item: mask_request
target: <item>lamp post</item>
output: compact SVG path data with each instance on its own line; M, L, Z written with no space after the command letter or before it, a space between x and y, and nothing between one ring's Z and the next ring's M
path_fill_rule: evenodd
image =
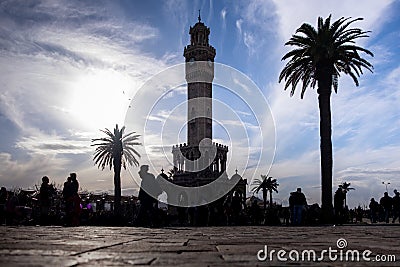
M382 184L384 184L386 188L386 192L388 192L388 185L391 183L389 182L382 182Z

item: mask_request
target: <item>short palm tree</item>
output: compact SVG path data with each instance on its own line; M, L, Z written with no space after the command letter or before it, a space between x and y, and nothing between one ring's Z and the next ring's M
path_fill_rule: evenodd
M140 154L135 150L134 146L142 145L137 141L140 135L135 134L135 131L124 135L125 127L119 129L117 124L112 133L109 129L99 130L106 134L106 137L100 138L92 139L93 144L91 145L96 147L93 160L97 166L103 170L107 165L110 169L114 168L114 210L115 214L119 214L120 210L121 196L121 179L120 175L122 166L126 170L126 164L138 166L139 163L136 157L140 158Z
M351 183L344 182L338 186L341 187L345 195L344 199L345 203L345 206L347 206L347 192L349 192L351 190L355 190L355 188L350 187Z
M266 210L267 193L269 192L270 199L269 203L270 209L272 206L272 193L274 190L277 194L278 192L277 188L279 185L276 179L273 179L273 177L267 177L267 175L261 175L261 179L257 179L252 183L257 187L254 187L252 191L253 191L257 193L261 190L262 190L263 196L264 206L264 210Z
M318 17L318 25L317 29L306 23L302 24L296 31L296 32L285 45L294 46L295 48L284 56L282 60L290 59L285 66L279 76L279 82L285 80L285 90L290 86L292 97L299 82L302 81L301 99L308 87L317 88L320 113L320 148L321 152L322 220L327 223L332 222L333 209L332 204L332 168L333 164L331 132L331 111L330 100L332 91L332 87L337 93L338 83L338 79L341 73L349 75L353 80L356 86L359 86L358 78L363 72L363 68L372 72L372 65L366 60L360 56L359 51L373 56L372 52L359 46L355 45L355 41L360 38L368 37L368 31L364 31L358 28L348 28L350 24L363 19L341 18L331 24L331 15L324 21L322 17Z

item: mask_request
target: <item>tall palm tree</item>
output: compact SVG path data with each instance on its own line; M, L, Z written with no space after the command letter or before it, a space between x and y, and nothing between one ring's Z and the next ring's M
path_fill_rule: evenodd
M338 79L341 73L349 75L353 80L356 86L359 86L358 78L363 72L363 68L372 72L373 66L366 60L360 56L359 51L373 56L372 52L355 44L356 39L367 37L368 31L364 31L358 28L348 28L351 23L362 20L362 18L351 19L351 18L341 18L331 24L331 15L324 21L322 17L318 17L318 25L317 29L306 23L302 24L296 31L296 32L285 45L296 47L284 56L282 60L290 59L285 66L279 76L279 82L285 79L285 90L291 86L291 97L300 81L302 81L301 99L308 87L317 88L320 113L320 148L321 152L322 220L327 223L332 222L333 209L332 204L332 166L331 113L330 101L332 89L337 93L338 83Z
M114 210L115 214L120 214L121 190L121 180L120 175L122 166L126 170L126 164L138 166L139 163L136 157L140 158L140 154L134 149L134 146L142 145L137 141L140 135L135 134L135 132L124 134L125 126L119 129L117 124L112 133L109 129L99 130L106 134L106 137L100 138L92 139L93 144L91 145L96 147L93 159L96 165L103 170L107 165L110 169L114 168Z
M276 179L271 179L274 177L267 177L267 175L261 175L261 179L258 179L254 181L253 185L257 185L253 189L254 192L257 193L261 190L262 190L263 196L264 206L264 210L266 210L267 193L269 192L270 199L269 203L270 209L272 206L272 193L274 190L277 194L278 192L277 188L279 185Z
M355 188L350 187L351 183L344 182L338 186L341 187L345 195L344 199L345 203L345 206L347 206L347 192L349 192L351 190L355 190Z

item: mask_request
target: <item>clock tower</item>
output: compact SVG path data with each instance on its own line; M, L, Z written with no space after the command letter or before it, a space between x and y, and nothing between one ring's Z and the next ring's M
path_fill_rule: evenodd
M209 44L209 39L210 29L202 23L199 13L198 22L189 30L190 38L190 45L186 46L184 50L184 54L186 65L186 76L188 92L188 111L187 137L188 145L199 146L200 142L212 139L212 81L214 77L214 66L213 64L216 53L215 48Z
M184 186L199 186L211 182L217 178L226 170L226 166L228 147L223 145L212 142L212 82L214 78L214 60L216 53L215 48L209 44L210 29L202 21L199 13L198 22L189 30L190 38L190 44L184 48L185 66L185 76L187 83L187 143L174 146L172 150L175 171L174 182Z

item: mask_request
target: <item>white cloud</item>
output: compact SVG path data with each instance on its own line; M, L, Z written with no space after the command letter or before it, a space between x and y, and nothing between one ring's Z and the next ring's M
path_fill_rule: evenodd
M81 154L89 152L93 150L90 146L90 140L83 141L79 140L73 140L53 135L40 134L35 136L23 137L18 142L17 140L16 147L22 149L30 153L47 155L68 154ZM68 138L72 138L69 135Z
M221 17L223 21L223 22L225 26L225 22L227 11L227 10L228 9L224 8L222 9L220 15L221 13Z
M0 28L1 66L0 113L10 120L18 129L18 134L12 137L18 153L12 155L5 153L1 154L1 183L8 186L33 186L44 174L61 184L70 171L77 171L82 188L112 188L112 172L100 172L93 164L91 157L93 149L90 145L90 138L102 135L97 129L114 126L116 122L122 123L129 104L129 100L148 77L164 68L171 57L159 59L141 51L140 44L157 39L158 29L137 21L127 23L101 11L102 7L79 8L73 4L42 3L30 10L22 1L11 6L0 18L2 24ZM129 174L125 173L122 181L128 184L132 182ZM98 179L110 182L98 184Z
M68 174L64 168L70 162L66 159L62 159L47 155L38 155L25 160L14 160L9 153L0 153L0 169L2 170L0 174L0 179L2 186L5 186L10 189L13 188L20 188L32 187L41 183L41 178L45 175L49 176L53 182L55 177L59 178L59 175L64 173L66 175ZM57 183L61 183L62 178L55 181Z
M242 30L242 26L243 20L241 19L237 20L236 19L236 24L235 24L238 31L241 36Z
M246 2L242 10L242 16L248 24L258 26L264 31L268 31L272 29L272 21L275 14L274 11L275 7L271 3L270 1L256 0L247 1Z
M188 6L188 2L184 0L172 0L170 1L163 1L163 6L164 6L163 10L168 18L173 21L177 28L180 36L178 44L177 51L182 51L183 47L187 45L188 34L187 33L189 26L189 22L193 22L193 17L188 14L197 14L195 13L191 13L187 11L191 9ZM191 10L197 12L197 10Z
M396 94L398 98L400 95L399 90L398 90L400 87L400 66L398 66L398 67L390 71L390 72L384 80L383 78L383 83L387 84L388 87L392 86L395 87L390 89L390 90L393 94L393 96L396 96Z
M0 111L19 127L25 138L39 140L42 132L61 131L66 128L87 131L96 131L100 128L123 122L124 116L129 104L128 97L132 97L137 89L148 77L166 66L164 62L146 55L133 45L156 37L157 29L141 23L125 23L106 16L100 10L88 10L90 16L103 16L101 22L91 19L75 28L70 25L88 14L73 5L61 6L41 3L36 10L25 9L24 4L13 6L14 13L23 13L22 19L33 17L30 27L23 27L11 21L22 18L14 18L11 11L3 19L8 18L9 29L1 28L1 31L13 32L2 39L4 45L0 62L3 71L0 75L3 83L0 94L1 107ZM54 23L41 23L39 15L50 11L47 18ZM54 14L64 14L60 18Z
M301 24L306 22L312 25L316 25L318 16L325 18L332 14L333 19L335 20L341 17L363 17L364 21L357 23L357 26L367 30L377 30L385 21L383 14L394 0L384 0L380 1L370 0L361 2L356 0L337 1L335 0L329 0L322 3L318 0L299 1L293 0L287 0L283 1L277 0L273 0L276 7L276 14L279 18L279 32L281 33L283 40L287 41L290 37Z
M256 52L255 50L256 40L252 33L248 32L244 32L244 36L243 38L244 44L245 44L249 51L250 56L254 54Z

